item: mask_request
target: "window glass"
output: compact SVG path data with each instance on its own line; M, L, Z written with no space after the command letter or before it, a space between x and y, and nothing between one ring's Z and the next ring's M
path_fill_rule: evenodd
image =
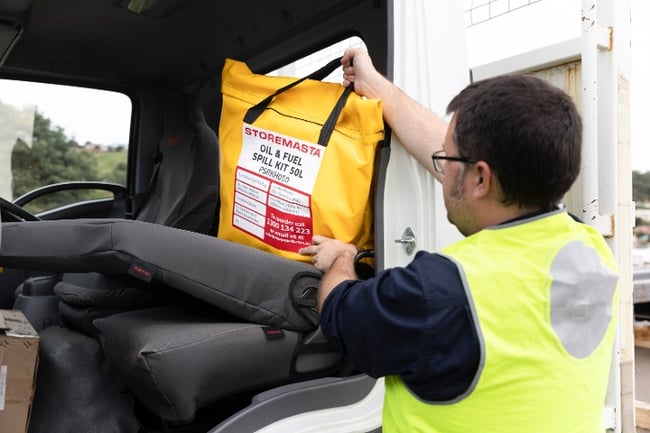
M0 82L0 196L11 201L34 189L55 183L71 181L102 181L126 185L126 168L132 105L130 99L124 94L103 90L3 79ZM26 206L28 210L36 213L75 202L111 196L107 192L81 190L51 194Z
M366 48L362 39L356 36L353 36L318 51L269 73L268 75L285 76L302 77L319 69L333 59L342 57L346 48L360 47ZM342 70L339 67L322 81L342 83Z

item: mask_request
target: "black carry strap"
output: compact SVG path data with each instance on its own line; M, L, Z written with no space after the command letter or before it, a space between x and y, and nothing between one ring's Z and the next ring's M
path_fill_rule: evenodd
M276 96L292 88L308 79L321 80L332 72L341 65L339 58L333 60L318 70L279 89L255 105L249 108L244 118L244 123L252 124L256 121ZM318 141L319 145L326 147L328 143L337 121L350 93L353 89L351 85L345 88L321 130Z
M352 86L347 86L344 90L323 126L319 135L318 144L322 146L326 147L332 134L341 112L352 90Z

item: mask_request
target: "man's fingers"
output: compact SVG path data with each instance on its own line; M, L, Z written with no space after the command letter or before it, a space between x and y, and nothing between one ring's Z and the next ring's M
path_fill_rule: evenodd
M302 255L313 255L317 253L316 248L313 246L307 246L309 247L304 247L300 249L299 249L298 253Z
M329 238L326 237L321 235L314 235L312 238L312 244L314 245L318 245L329 239Z

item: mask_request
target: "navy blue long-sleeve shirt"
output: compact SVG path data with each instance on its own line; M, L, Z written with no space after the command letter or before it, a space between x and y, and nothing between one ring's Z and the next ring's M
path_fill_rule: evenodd
M456 264L440 254L420 252L407 267L387 269L370 280L345 281L336 286L327 298L322 308L320 322L323 332L339 349L355 368L373 377L399 375L410 389L424 401L448 401L468 390L478 368L480 348L464 287Z

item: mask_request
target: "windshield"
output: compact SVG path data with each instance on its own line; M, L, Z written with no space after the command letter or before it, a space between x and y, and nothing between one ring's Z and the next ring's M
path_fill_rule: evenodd
M102 90L13 80L0 80L0 197L13 200L30 191L43 186L66 181L101 181L125 184L128 143L132 108L130 99L124 94ZM37 212L66 204L73 200L96 198L103 193L95 191L69 191L65 193L48 195L46 202L33 202L31 211Z

